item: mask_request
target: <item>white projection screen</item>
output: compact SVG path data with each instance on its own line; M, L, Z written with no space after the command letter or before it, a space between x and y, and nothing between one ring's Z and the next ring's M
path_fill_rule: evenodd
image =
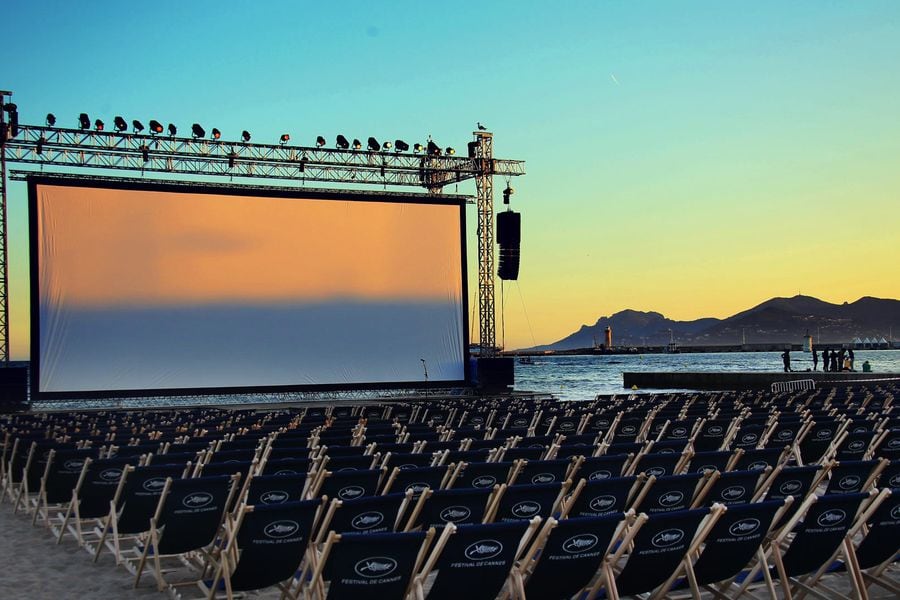
M32 393L34 399L431 386L465 383L468 379L465 262L464 205L460 199L408 195L220 188L147 183L135 185L91 180L34 177L29 180L32 307Z

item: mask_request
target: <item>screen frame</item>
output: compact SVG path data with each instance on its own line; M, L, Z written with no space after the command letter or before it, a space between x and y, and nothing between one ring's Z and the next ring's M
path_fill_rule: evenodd
M312 190L215 184L206 182L188 183L165 181L123 181L110 178L70 177L55 177L51 175L27 176L29 229L30 317L30 391L32 401L142 397L199 396L237 394L405 389L434 389L471 386L471 372L469 356L469 315L465 197L392 192L376 192L353 190ZM377 382L342 384L313 384L133 389L40 392L40 250L39 246L37 193L38 187L47 185L74 188L89 188L117 190L291 199L438 205L458 206L461 269L462 349L462 358L464 379L421 382Z

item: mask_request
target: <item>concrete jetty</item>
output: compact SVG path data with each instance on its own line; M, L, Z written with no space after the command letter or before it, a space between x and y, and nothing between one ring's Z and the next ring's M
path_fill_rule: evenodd
M655 389L725 390L769 389L773 383L811 379L815 382L816 388L827 387L862 385L876 385L883 382L900 382L900 373L824 372L797 372L627 372L623 373L624 388Z

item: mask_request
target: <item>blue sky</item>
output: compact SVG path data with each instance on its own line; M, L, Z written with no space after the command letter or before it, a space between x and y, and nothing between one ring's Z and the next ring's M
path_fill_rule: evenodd
M900 5L896 2L403 2L54 2L6 0L6 51L0 88L14 90L22 121L40 124L47 112L55 112L61 125L72 126L82 110L111 123L113 115L176 123L183 132L196 120L234 140L243 128L252 131L254 141L274 141L288 131L294 142L311 144L317 135L422 140L431 135L442 145L463 148L478 120L495 132L495 152L499 157L526 160L527 175L515 181L514 206L524 214L521 282L505 285L507 347L551 342L600 317L625 308L657 310L675 318L724 317L772 296L806 293L832 301L854 300L862 295L900 297L895 261L900 249L897 159L900 143ZM10 207L14 355L22 350L27 331L24 192L13 185Z

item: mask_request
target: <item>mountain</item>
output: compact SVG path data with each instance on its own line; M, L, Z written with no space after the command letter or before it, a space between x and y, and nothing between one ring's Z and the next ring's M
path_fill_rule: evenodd
M628 309L600 319L593 325L584 325L577 331L553 343L527 349L536 351L587 348L603 343L606 326L612 329L614 346L664 345L672 338L679 344L712 345L749 343L800 343L807 331L820 343L848 342L857 337L889 337L895 328L900 334L900 300L864 297L852 303L834 304L813 297L799 295L791 298L774 298L725 319L703 318L691 321L674 321L657 312L645 312Z

